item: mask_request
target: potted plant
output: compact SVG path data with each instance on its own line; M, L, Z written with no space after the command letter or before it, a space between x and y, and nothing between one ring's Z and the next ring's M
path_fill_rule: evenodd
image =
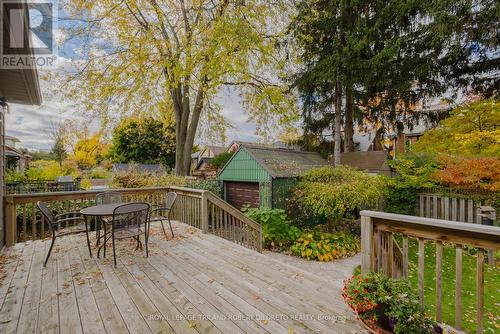
M384 334L389 333L404 334L408 333L431 334L439 334L443 333L442 328L426 314L425 309L421 307L418 301L418 297L411 289L409 281L405 280L394 280L386 277L385 275L377 273L372 273L365 275L354 275L349 279L345 281L342 296L350 307L356 314L358 318L362 321L370 332Z

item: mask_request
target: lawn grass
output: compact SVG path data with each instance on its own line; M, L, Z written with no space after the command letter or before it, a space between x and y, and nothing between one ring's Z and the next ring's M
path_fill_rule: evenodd
M462 304L463 308L462 317L462 330L468 333L475 333L477 320L476 305L476 272L477 266L476 257L469 255L465 249L463 253L462 294ZM484 282L484 323L485 333L500 333L500 268L490 266L485 263ZM452 246L445 246L443 250L443 280L442 284L443 294L442 310L443 322L452 326L455 324L455 248ZM429 307L431 314L435 314L435 286L436 282L435 267L435 243L428 242L425 248L424 301L426 306ZM410 264L409 273L409 278L415 291L417 291L418 283L418 244L417 240L410 240L409 245L409 260Z

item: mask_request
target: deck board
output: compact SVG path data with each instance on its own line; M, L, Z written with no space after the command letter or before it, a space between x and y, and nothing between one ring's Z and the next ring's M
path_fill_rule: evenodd
M0 285L0 333L168 333L182 334L293 333L365 333L363 329L327 280L214 236L206 234L180 223L174 223L176 238L165 238L157 225L152 228L149 259L142 250L136 250L133 240L121 240L117 242L118 265L113 267L111 246L106 258L89 257L84 235L64 237L58 240L48 265L44 269L43 262L51 240L22 243L2 251L9 259L5 264L6 276Z

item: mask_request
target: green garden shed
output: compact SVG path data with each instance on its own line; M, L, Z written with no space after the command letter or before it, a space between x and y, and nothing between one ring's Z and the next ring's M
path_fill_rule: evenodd
M239 209L246 205L253 207L286 208L286 199L290 197L291 188L297 181L299 175L313 168L325 166L329 163L316 152L307 152L281 148L276 148L253 144L242 144L217 176L223 185L224 200Z

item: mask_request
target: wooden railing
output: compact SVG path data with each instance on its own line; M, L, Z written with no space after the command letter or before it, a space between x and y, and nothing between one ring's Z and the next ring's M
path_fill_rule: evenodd
M408 277L409 256L408 247L410 237L418 240L418 291L420 302L424 304L425 243L430 241L436 244L436 318L439 323L442 319L443 253L443 244L452 245L456 248L455 319L455 327L460 330L462 323L462 258L464 246L478 247L477 256L477 333L483 333L484 279L484 249L500 250L500 227L490 226L411 216L372 211L361 211L362 261L362 273L366 273L371 271L382 272L394 278L398 277L398 270L401 270L402 277ZM394 259L394 254L392 244L396 235L402 240L402 255L401 268L397 268L398 264Z
M206 233L212 233L241 245L258 251L262 250L262 235L261 226L244 215L238 210L208 191L195 189L170 186L172 187L157 187L130 189L113 189L114 192L121 192L124 201L142 201L150 203L153 207L160 206L165 200L166 192L171 191L176 192L178 196L172 210L172 219L179 221L197 228ZM7 247L19 242L47 238L49 230L43 217L36 207L36 201L45 201L51 210L61 212L76 211L88 206L95 205L95 196L103 191L74 191L70 192L36 193L10 195L5 197L5 242Z
M230 240L248 248L254 249L260 252L262 251L262 230L260 224L253 221L246 216L239 210L233 207L226 202L211 193L207 193L207 208L209 220L207 227L209 232L225 239Z

